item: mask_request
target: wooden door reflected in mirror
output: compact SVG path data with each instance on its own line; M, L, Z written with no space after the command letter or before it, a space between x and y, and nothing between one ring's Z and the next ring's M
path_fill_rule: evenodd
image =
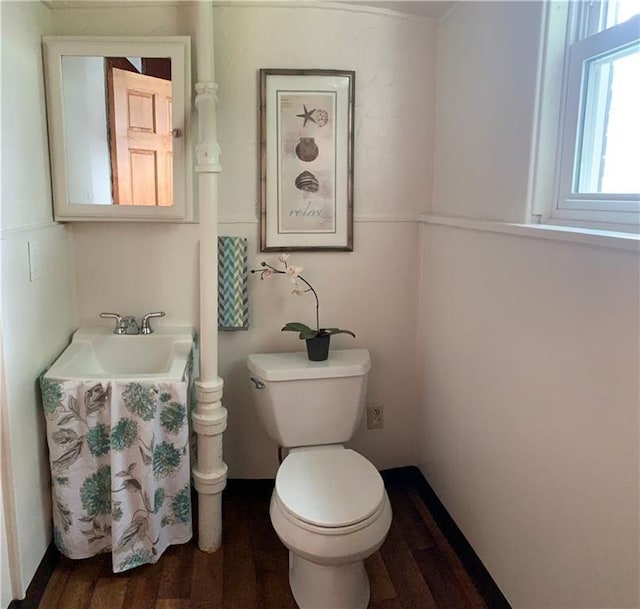
M106 71L109 114L109 145L111 161L111 187L113 204L121 205L169 206L173 204L172 151L172 96L170 79L150 74L151 70L145 69L146 59L141 60L142 71L138 71L127 58L108 58ZM151 64L159 73L170 76L170 62L166 60L167 66L163 66L160 59ZM126 62L129 66L116 67Z

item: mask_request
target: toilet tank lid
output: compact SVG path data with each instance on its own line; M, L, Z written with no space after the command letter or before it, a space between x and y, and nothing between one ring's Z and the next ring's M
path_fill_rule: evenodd
M319 362L309 360L305 352L260 354L249 355L247 362L249 371L264 380L275 381L301 380L359 376L364 376L370 370L370 355L366 349L351 349L349 350L330 350L328 360Z

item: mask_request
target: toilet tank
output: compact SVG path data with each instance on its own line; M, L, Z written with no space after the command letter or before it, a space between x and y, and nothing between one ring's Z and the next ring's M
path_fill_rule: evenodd
M258 354L249 355L247 363L250 372L251 392L262 424L273 441L284 447L308 446L344 443L350 439L360 423L365 404L367 375L370 368L370 353L365 349L331 350L328 361L314 362L309 360L304 352L292 353Z

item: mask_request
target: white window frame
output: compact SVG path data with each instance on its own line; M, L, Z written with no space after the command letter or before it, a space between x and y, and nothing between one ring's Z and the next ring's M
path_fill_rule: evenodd
M534 153L530 187L530 208L534 222L561 225L637 232L640 227L640 198L638 194L574 193L574 170L583 124L579 121L583 99L583 67L586 60L607 54L612 50L626 47L638 40L640 31L640 15L596 34L583 36L595 30L594 16L599 16L599 2L550 2L546 7L544 34L541 47L536 130L534 137Z

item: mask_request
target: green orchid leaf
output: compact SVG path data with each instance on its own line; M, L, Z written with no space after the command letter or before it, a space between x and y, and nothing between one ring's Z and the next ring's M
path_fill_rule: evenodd
M288 322L280 331L288 331L299 332L299 339L307 339L314 338L318 333L305 324L298 322Z
M334 334L348 334L355 338L355 334L352 331L344 329L334 328L326 328L322 330L325 334L333 335Z

